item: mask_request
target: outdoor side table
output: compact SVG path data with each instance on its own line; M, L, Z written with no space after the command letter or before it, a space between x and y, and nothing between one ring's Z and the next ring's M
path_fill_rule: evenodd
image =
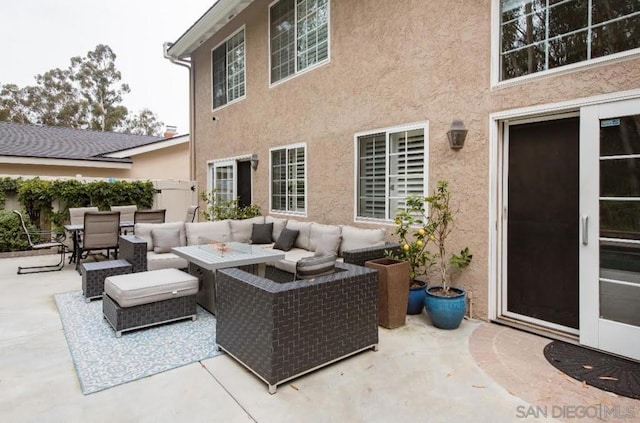
M102 298L102 294L104 290L104 282L107 277L132 273L132 265L126 260L119 259L106 261L85 263L81 263L82 271L82 288L83 294L87 303L96 298Z

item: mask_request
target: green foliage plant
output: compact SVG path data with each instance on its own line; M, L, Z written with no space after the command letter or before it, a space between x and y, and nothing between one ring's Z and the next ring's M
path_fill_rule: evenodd
M25 234L21 226L20 221L17 215L11 211L2 209L4 210L0 210L0 252L22 251L26 249L29 245ZM23 214L27 228L31 234L35 234L39 230L29 221L28 217ZM33 243L40 242L39 238L37 236L32 237Z
M21 178L4 177L0 179L0 208L4 208L6 199L8 193L17 193L18 185L21 180Z
M396 228L395 233L399 238L400 246L398 254L389 254L389 257L398 260L408 261L410 265L410 280L423 276L427 276L433 268L437 268L438 279L444 295L448 295L450 287L449 281L451 268L462 269L470 264L472 257L467 246L457 254L447 255L448 244L447 240L452 231L455 212L451 209L451 194L448 182L440 180L431 196L424 197L418 196L408 196L406 202L406 208L398 212L395 219Z
M214 188L209 192L205 192L201 193L201 199L206 203L206 207L203 212L204 218L211 221L229 219L245 219L260 216L261 214L260 207L257 205L251 204L247 206L240 206L237 199L221 199Z

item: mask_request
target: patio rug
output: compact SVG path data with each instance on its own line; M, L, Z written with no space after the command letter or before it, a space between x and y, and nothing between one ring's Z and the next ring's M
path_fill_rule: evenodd
M114 331L102 314L102 300L95 300L86 304L80 290L54 295L67 341L80 383L83 394L89 394L185 365L222 354L216 350L216 318L198 306L197 321L186 320L123 333L122 338L116 338Z
M592 386L630 398L640 399L640 363L635 362L572 344L559 341L553 341L544 347L544 354L549 363L564 373L579 381L583 381Z

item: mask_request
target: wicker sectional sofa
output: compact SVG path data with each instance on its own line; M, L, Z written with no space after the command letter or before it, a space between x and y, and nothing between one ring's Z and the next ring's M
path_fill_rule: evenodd
M239 220L225 220L210 222L175 222L159 224L135 224L135 236L122 236L120 240L120 257L133 264L134 272L172 268L184 269L188 267L187 261L170 252L159 250L154 245L152 231L160 229L179 231L180 245L196 245L216 241L228 241L251 242L253 224L273 224L271 243L262 244L262 248L273 248L273 244L278 238L285 227L300 231L293 247L285 253L285 259L271 264L278 269L294 273L297 261L304 257L312 257L321 239L327 236L340 236L337 252L339 261L361 265L367 260L383 257L385 250L397 248L397 244L385 242L385 229L365 229L344 225L328 225L311 222L304 222L291 219L281 219L270 216L260 216L254 218Z
M377 350L378 339L377 310L377 272L369 268L337 262L335 272L312 280L292 280L292 274L274 267L268 268L264 278L236 268L220 269L217 274L218 306L216 336L218 347L228 353L268 384L270 393L275 393L278 385L298 376L346 357L368 349Z

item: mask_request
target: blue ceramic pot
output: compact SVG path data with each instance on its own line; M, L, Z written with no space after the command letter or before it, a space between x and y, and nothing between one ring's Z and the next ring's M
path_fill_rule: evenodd
M450 292L454 293L455 295L448 297L441 296L433 294L431 291L439 289L442 287L430 287L425 291L426 295L425 300L425 307L430 318L435 327L443 329L455 329L459 327L466 311L466 291L456 288L450 288Z
M408 301L407 312L408 315L420 314L425 304L426 290L426 283L422 281L413 281L420 284L420 286L412 287L410 288Z

